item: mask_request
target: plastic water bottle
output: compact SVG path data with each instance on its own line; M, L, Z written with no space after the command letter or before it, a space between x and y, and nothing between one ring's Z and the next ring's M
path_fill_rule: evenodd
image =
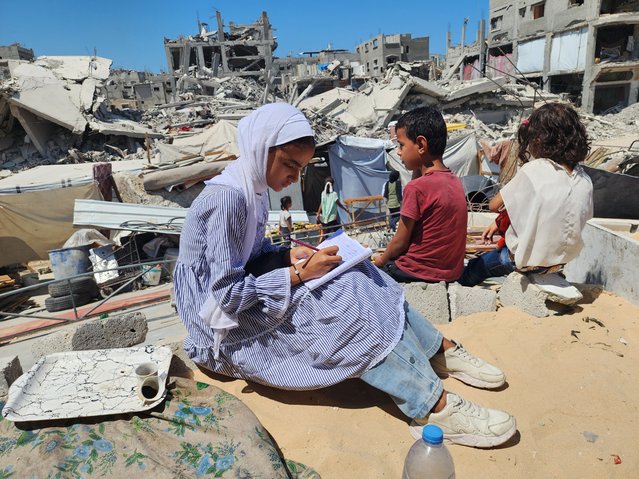
M427 425L423 427L422 438L416 441L409 451L405 460L402 479L455 479L454 465L453 460L447 448L443 443L443 432L438 426L432 425Z

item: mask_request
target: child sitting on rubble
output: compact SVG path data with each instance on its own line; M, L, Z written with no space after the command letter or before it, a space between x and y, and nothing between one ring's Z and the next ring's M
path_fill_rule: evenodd
M593 216L592 182L579 163L585 160L589 150L589 143L585 129L577 113L571 106L558 103L548 103L533 112L530 118L521 123L518 131L519 157L523 164L515 175L488 204L491 211L499 212L499 217L481 234L485 243L490 244L495 233L500 232L506 241L499 241L497 250L485 253L470 261L459 281L462 285L473 286L490 277L509 275L512 271L543 273L562 271L564 265L578 255L583 246L582 233L586 223Z
M445 166L442 159L447 141L446 125L440 112L431 106L414 109L400 117L396 126L399 155L406 168L414 172L414 179L407 184L404 190L399 223L396 233L383 253L375 255L374 263L399 282L449 282L456 281L463 271L467 228L467 205L463 187L458 177Z
M477 387L498 388L506 382L503 372L447 339L405 301L402 287L366 260L311 291L305 282L323 276L341 261L336 245L316 251L304 246L287 249L274 246L264 235L268 214L268 187L280 191L295 181L314 155L313 130L302 113L287 103L274 103L260 107L238 123L239 158L208 184L189 209L181 233L179 258L174 272L176 307L188 333L183 348L195 362L215 372L283 389L304 390L323 388L356 377L391 395L402 412L415 420L411 432L419 435L424 424L432 423L442 427L445 437L457 443L479 447L491 447L507 441L517 431L514 417L502 411L484 408L445 390L434 369ZM282 264L261 274L248 272L248 264L274 252L285 252Z

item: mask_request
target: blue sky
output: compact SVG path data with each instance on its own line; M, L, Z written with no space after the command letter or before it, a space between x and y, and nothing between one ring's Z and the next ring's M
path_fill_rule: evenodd
M167 67L162 39L197 33L197 17L211 25L215 25L215 11L220 10L225 22L253 23L264 9L268 14L278 40L277 56L295 55L301 51L325 49L329 43L335 48L354 50L356 44L380 33L411 33L415 36L430 36L430 53L445 53L446 30L451 29L453 42L459 44L464 16L469 18L467 39L475 39L480 18L488 18L489 0L428 1L372 0L354 2L331 0L304 2L244 0L185 1L113 0L106 2L97 2L89 0L1 0L4 5L0 8L0 46L17 42L34 50L35 55L91 55L96 48L98 56L113 59L113 68L127 68L157 72Z

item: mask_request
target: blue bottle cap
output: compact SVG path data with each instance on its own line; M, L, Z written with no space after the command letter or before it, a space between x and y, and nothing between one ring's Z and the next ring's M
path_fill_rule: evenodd
M422 439L426 442L435 445L442 444L443 440L443 431L437 425L428 424L423 427L422 435Z

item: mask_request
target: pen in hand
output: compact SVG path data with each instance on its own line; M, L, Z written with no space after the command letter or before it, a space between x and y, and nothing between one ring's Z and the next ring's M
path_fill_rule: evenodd
M288 238L290 241L300 245L300 246L304 246L309 248L315 251L315 252L319 251L319 248L316 247L307 243L297 240L293 238Z

